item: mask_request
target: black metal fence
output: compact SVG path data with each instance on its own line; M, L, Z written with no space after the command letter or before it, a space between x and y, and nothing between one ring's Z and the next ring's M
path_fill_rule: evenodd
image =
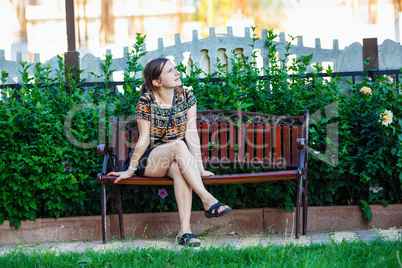
M367 71L345 72L335 72L330 76L326 73L318 73L314 75L312 74L307 74L302 78L312 78L314 83L315 75L322 78L332 78L339 77L346 81L347 79L351 79L351 81L354 85L357 81L362 81L364 76L369 76L374 82L377 76L390 76L393 78L393 82L398 83L402 74L402 68L399 70L384 70L372 69ZM82 82L73 86L83 88L105 87L107 83L103 82ZM19 83L11 84L0 85L0 89L9 88L13 89L20 90L23 85L29 87L33 85L27 85ZM123 81L119 81L115 82L107 82L108 87L116 90L119 87L121 87L127 82ZM207 80L212 83L216 83L221 81L221 79L217 77L214 77ZM265 80L269 79L269 76L260 76L260 80ZM72 86L67 84L66 83L65 88L67 90ZM205 80L201 78L200 81L202 82Z

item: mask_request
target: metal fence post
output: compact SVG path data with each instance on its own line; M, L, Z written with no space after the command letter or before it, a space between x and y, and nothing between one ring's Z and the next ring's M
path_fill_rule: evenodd
M363 62L369 59L368 65L367 66L364 62L363 65L363 70L368 72L368 74L374 82L375 80L375 76L378 74L379 68L378 49L377 38L366 38L364 39L363 40Z
M66 74L66 80L68 84L71 76L76 79L80 78L79 77L79 53L76 49L75 25L74 4L74 0L65 0L66 16L67 40L68 47L68 51L64 53L65 66ZM68 94L69 92L68 88L67 90Z

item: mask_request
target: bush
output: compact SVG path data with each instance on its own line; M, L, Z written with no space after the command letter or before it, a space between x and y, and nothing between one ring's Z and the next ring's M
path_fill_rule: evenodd
M64 122L68 111L81 101L82 90L73 88L71 94L67 94L64 88L64 67L59 57L60 65L56 78L50 78L50 69L39 64L35 66L37 71L33 78L28 78L27 70L32 66L22 62L24 80L20 90L6 88L5 94L1 103L0 114L1 125L0 144L1 151L0 160L1 179L0 208L0 221L9 220L11 225L20 226L20 220L33 220L39 217L53 217L79 215L85 215L97 211L92 200L97 197L96 190L97 186L96 181L87 178L101 167L93 150L82 150L69 143L64 134ZM77 117L72 130L78 134L83 139L94 139L96 135L95 126L91 121L82 120L87 116L84 109ZM8 76L3 71L2 78Z
M293 60L287 66L286 59L278 58L273 40L277 37L269 30L267 38L269 68L262 70L256 66L256 53L249 58L233 51L230 58L233 68L227 72L224 64L218 61L218 72L205 75L204 81L198 78L202 71L196 66L186 67L181 64L177 68L188 75L183 78L184 85L193 88L199 102L198 109L238 110L287 115L302 114L307 109L312 112L309 141L309 205L344 205L357 204L361 206L367 218L371 219L369 204L378 203L384 204L401 202L402 161L402 100L399 81L394 84L391 77L377 77L372 81L367 75L363 82L358 84L342 81L340 77L322 78L317 74L325 70L317 64L313 65L314 71L308 72L312 55L307 55ZM71 75L65 80L63 60L59 56L59 68L54 70L39 63L35 65L35 74L32 78L28 76L28 69L34 67L23 62L21 89L17 90L4 86L7 73L3 70L1 78L5 90L0 108L0 119L2 130L0 134L0 168L2 172L0 183L0 224L9 219L11 225L19 226L22 220L50 217L92 215L100 215L100 186L96 180L97 173L101 170L102 160L96 153L95 144L108 142L108 129L112 116L128 117L133 115L139 96L138 89L143 80L136 78L142 67L137 61L146 53L140 48L146 37L137 34L137 42L129 53L122 92L115 92L110 86L112 73L111 66L112 56L107 56L102 66L104 76L98 77L104 80L91 89L81 87L82 80ZM295 181L249 185L226 185L210 187L210 191L219 199L237 208L268 207L283 207L290 211L295 204ZM127 187L122 196L125 212L148 212L177 210L172 188L167 189L168 198L158 197L158 187L145 186L141 187ZM202 205L196 197L193 205L194 209L202 209ZM210 83L211 77L220 77L220 83ZM286 57L290 55L290 43L288 43ZM329 67L325 72L332 77L332 71ZM258 76L263 72L267 75L262 79Z

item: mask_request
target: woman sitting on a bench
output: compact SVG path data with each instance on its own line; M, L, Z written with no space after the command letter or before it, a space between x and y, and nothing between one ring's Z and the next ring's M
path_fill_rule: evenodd
M205 170L202 161L199 136L196 127L197 101L192 91L181 87L180 73L172 62L165 58L157 58L149 62L143 70L144 82L141 89L141 96L136 107L136 117L140 135L128 169L122 172L112 172L107 175L119 176L114 182L131 177L135 174L142 177L159 177L168 176L174 180L174 190L180 218L181 225L177 240L180 245L200 246L200 240L191 231L190 222L192 202L192 189L201 199L205 209L205 214L208 218L221 216L231 211L230 207L220 202L205 189L201 177L214 175L213 173Z

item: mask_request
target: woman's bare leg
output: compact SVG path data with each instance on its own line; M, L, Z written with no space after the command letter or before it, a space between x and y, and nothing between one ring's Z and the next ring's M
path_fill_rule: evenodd
M157 147L150 153L146 169L144 175L148 177L157 177L166 176L172 163L176 162L184 178L189 185L198 195L203 203L205 209L208 210L213 205L219 201L209 193L205 188L201 178L200 173L194 158L187 146L182 140L176 141L161 145ZM218 212L219 213L228 208L228 206L220 206Z
M180 221L180 228L178 236L179 237L186 233L192 233L191 228L190 220L191 216L192 200L192 189L184 178L176 162L173 162L170 167L167 175L174 180L174 190L179 213ZM200 242L200 240L194 238L190 240L192 244L193 243Z

